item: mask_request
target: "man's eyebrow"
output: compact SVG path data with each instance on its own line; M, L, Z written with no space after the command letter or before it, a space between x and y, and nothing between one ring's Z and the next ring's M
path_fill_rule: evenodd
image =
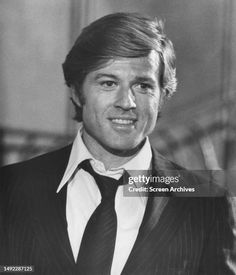
M97 80L103 77L114 78L112 79L118 80L118 77L116 75L112 74L102 73L100 73L95 76L95 80Z
M136 77L135 77L134 81L137 82L148 82L154 84L156 84L156 79L151 78L153 77L143 76L138 76Z
M156 84L156 79L153 78L148 76L136 76L133 80L132 82L146 82L150 83L154 85ZM119 79L119 77L113 74L105 73L99 73L95 76L95 80L99 80L100 78L105 77L111 78L118 81Z

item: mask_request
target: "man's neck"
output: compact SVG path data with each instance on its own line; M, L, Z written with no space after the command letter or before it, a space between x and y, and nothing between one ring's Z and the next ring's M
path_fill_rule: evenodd
M125 164L130 160L137 154L140 149L132 150L132 152L125 154L114 154L111 152L107 150L100 144L96 142L91 142L90 138L87 133L83 131L82 134L82 138L84 143L91 154L94 158L100 161L104 164L106 170L110 170L112 168L116 168L121 166Z

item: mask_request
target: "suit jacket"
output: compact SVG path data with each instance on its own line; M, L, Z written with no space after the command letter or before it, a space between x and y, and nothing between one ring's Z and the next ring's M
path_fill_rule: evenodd
M187 197L165 196L161 206L156 196L149 196L146 209L139 233L130 255L123 270L121 275L182 275L218 275L236 274L235 225L235 209L234 198L223 197ZM68 238L66 216L66 186L57 195L56 190L65 171L69 158L71 145L62 149L22 163L11 165L1 169L0 186L0 265L33 265L35 270L34 274L51 275L59 275L82 274L76 267ZM153 150L153 158L154 174L159 170L177 170L181 168L162 157L157 151ZM193 181L188 176L184 181ZM164 209L160 215L160 207Z

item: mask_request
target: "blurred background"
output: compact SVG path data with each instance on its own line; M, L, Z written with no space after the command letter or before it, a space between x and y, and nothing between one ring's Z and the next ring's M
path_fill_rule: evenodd
M165 20L166 32L175 45L177 61L178 93L163 107L162 116L151 138L153 144L168 158L190 169L236 169L236 8L236 4L234 0L126 0L0 0L0 165L14 163L58 148L71 142L76 133L77 125L72 119L73 115L73 108L69 99L69 92L64 83L61 65L73 43L83 27L92 21L108 13L121 11L140 12L160 17Z

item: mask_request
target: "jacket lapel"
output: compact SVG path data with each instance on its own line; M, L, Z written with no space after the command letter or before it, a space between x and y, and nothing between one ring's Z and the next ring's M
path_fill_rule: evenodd
M48 159L48 168L37 175L37 179L40 183L34 185L34 190L32 191L34 194L32 204L34 217L32 217L35 234L38 240L38 244L51 264L59 272L56 274L66 274L70 273L70 269L74 264L73 254L71 249L67 232L66 212L66 194L67 186L64 186L62 190L57 194L56 191L65 170L69 157L71 147L68 147L56 154L55 153L55 158Z
M176 232L186 218L191 201L191 198L185 198L171 197L166 194L162 197L152 196L149 195L147 205L143 220L139 230L139 233L133 248L121 275L140 274L154 274L154 269L157 262L158 256L168 245L171 240L175 235ZM153 175L157 175L157 170L177 170L178 168L174 167L171 162L167 161L156 152L154 150L153 155Z

